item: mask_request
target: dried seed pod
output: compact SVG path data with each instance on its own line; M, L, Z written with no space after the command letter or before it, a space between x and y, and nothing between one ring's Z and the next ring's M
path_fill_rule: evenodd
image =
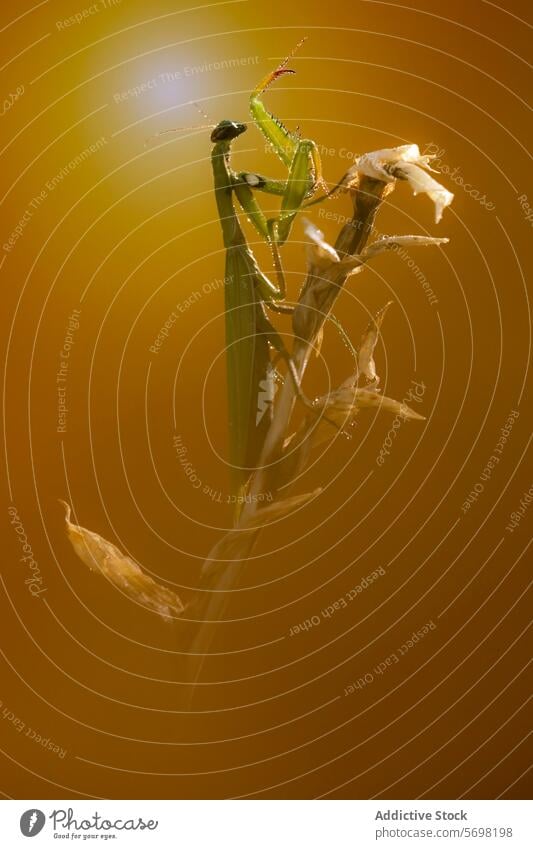
M77 556L93 571L97 571L127 596L137 603L153 611L165 619L170 620L180 615L184 609L183 603L174 591L159 584L143 571L140 566L124 554L114 545L99 535L70 521L71 507L66 502L59 500L65 509L65 515L67 534Z

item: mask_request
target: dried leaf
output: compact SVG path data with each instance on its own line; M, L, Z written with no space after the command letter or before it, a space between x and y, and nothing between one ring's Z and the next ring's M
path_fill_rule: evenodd
M180 615L184 609L184 605L174 591L157 583L132 560L126 556L114 545L99 535L70 521L71 509L66 502L60 501L65 509L67 534L77 556L93 571L98 571L122 592L139 604L150 609L167 620Z
M357 389L355 393L355 403L357 407L378 407L401 417L407 420L425 420L425 417L417 413L404 403L395 400L382 395L375 389L367 388L361 389Z
M338 263L340 258L336 250L325 240L323 232L316 227L312 222L307 219L303 219L304 227L304 231L310 242L307 248L309 263L314 273L329 267L333 263Z
M380 328L385 315L392 301L389 301L376 315L370 323L362 337L358 357L358 364L359 372L365 375L368 380L379 382L379 379L377 375L373 355L379 336Z
M316 447L326 442L331 442L340 432L349 439L351 435L348 429L357 413L357 408L355 404L355 396L357 384L357 373L346 379L341 385L326 395L315 399L314 404L317 411L316 415L309 413L305 421L297 433L295 441L302 456L308 456L310 446Z
M352 169L373 179L387 182L394 179L390 172L390 166L400 162L415 163L422 167L432 170L429 164L435 157L431 155L421 155L418 147L415 143L388 149L382 149L362 155L356 161Z
M439 183L424 170L414 163L407 163L403 162L394 168L394 176L407 180L412 189L414 194L425 193L433 202L435 206L435 220L437 224L441 220L443 211L453 201L454 195Z
M403 419L420 420L426 419L405 404L382 395L377 388L377 378L365 388L357 388L357 375L352 375L332 392L315 400L314 404L323 415L317 422L310 414L291 442L298 445L298 451L306 458L309 454L309 441L315 448L323 443L332 441L339 432L351 437L347 427L353 423L359 409L367 407L379 407L396 415L401 415Z
M427 173L428 170L434 171L429 164L435 157L431 155L421 155L417 145L411 144L389 149L383 149L366 154L358 158L353 167L356 171L373 179L385 182L390 182L396 178L408 181L415 195L419 193L426 193L435 205L435 217L437 224L441 219L443 210L452 202L454 195L446 189Z
M366 260L370 259L377 255L386 251L393 250L402 247L436 246L448 243L449 238L438 238L415 235L406 235L402 236L392 236L379 238L369 246L365 248L361 256Z
M357 375L352 375L336 389L327 395L316 399L314 403L320 416L318 420L310 413L296 433L285 442L284 449L288 450L289 470L299 473L305 469L312 450L324 444L331 443L341 432L345 437L352 438L348 428L355 423L355 419L362 407L377 407L408 420L424 420L425 418L403 403L379 394L376 380L363 389L357 388Z
M385 182L360 174L348 189L351 198L353 209L353 214L344 224L335 242L335 248L341 257L360 255L371 234L375 218L381 205L386 198L395 189L396 181Z
M308 274L317 276L329 272L330 280L336 283L348 273L353 273L359 269L362 263L362 258L358 256L354 257L348 256L341 259L336 249L325 240L324 235L309 219L304 219L304 231L311 243L308 247Z

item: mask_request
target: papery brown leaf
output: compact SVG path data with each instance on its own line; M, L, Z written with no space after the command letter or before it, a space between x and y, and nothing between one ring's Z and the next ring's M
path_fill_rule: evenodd
M286 439L284 448L290 461L291 468L300 470L305 466L311 449L330 441L340 434L350 439L351 435L348 429L357 413L357 409L355 405L355 395L357 384L357 373L346 379L341 385L328 394L315 399L314 404L317 413L308 413L305 419L296 432Z
M347 429L352 424L360 409L367 407L378 407L392 413L401 415L403 419L425 420L425 417L417 413L404 403L381 395L377 389L377 381L363 389L357 387L357 375L352 375L337 388L328 394L315 400L314 404L323 415L317 421L309 413L305 422L286 446L292 450L297 451L299 455L294 465L301 469L307 461L311 447L315 448L326 442L330 442L340 433L348 437L352 436Z
M379 378L376 373L375 362L373 356L376 345L379 338L380 328L386 313L393 301L389 301L376 315L370 323L362 336L358 356L358 364L359 372L365 375L368 380L379 382Z
M67 502L59 500L65 509L65 515L67 534L77 556L93 571L97 571L131 599L168 620L180 615L184 611L184 606L177 594L172 590L157 583L142 570L140 566L124 554L114 545L99 535L70 521L71 509Z

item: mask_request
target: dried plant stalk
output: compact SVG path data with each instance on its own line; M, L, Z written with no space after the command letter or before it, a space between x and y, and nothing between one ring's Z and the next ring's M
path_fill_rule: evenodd
M262 527L302 506L320 494L320 489L297 496L287 495L291 480L305 468L312 449L334 438L339 430L344 431L361 408L376 407L409 420L424 420L422 416L402 403L380 394L374 354L384 316L389 304L385 304L363 335L359 351L357 372L326 396L315 401L317 417L309 413L296 433L290 434L290 422L298 394L294 380L286 379L275 403L272 420L265 440L259 465L248 482L248 492L252 495L241 513L237 527L218 542L208 560L201 587L202 599L196 610L198 617L209 617L209 625L200 624L191 644L191 682L190 701L217 626L228 603L229 596L254 548ZM393 236L379 239L367 246L379 207L394 187L397 180L407 180L415 192L425 192L434 202L437 223L453 196L426 173L431 157L422 157L416 144L372 153L360 158L335 187L350 194L354 213L340 231L334 246L329 245L314 225L308 225L306 231L311 241L308 253L308 273L293 315L294 340L292 358L298 380L302 381L312 353L321 343L324 325L342 288L350 277L361 272L365 264L383 252L401 246L441 245L449 240L419 236ZM275 493L275 500L267 508L261 507L253 496L266 491ZM357 385L361 377L367 381L365 386ZM284 494L278 497L281 486Z

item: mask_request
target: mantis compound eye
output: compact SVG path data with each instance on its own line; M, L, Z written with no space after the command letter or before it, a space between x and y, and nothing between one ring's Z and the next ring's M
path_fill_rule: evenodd
M231 121L227 120L223 120L216 126L211 135L211 142L228 141L234 139L244 132L247 128L246 124Z

